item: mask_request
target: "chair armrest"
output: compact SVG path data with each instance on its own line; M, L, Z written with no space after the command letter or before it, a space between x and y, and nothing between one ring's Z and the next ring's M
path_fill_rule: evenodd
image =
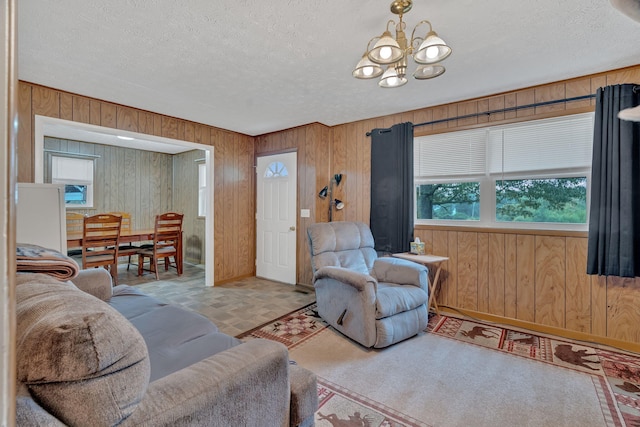
M323 267L317 270L314 276L314 284L318 279L329 278L347 284L361 291L365 290L367 286L367 283L372 283L377 286L377 282L375 278L371 276L351 270L339 267L327 266L329 267Z
M88 293L104 301L110 301L112 294L112 280L111 276L107 270L102 268L95 268L91 269L80 270L77 276L71 281L74 285L83 291Z
M144 425L153 426L198 425L221 426L264 425L279 427L289 426L289 415L290 396L288 351L284 345L273 341L258 339L254 339L214 355L179 371L150 383L147 392L133 414L123 422L121 426L133 426Z
M373 268L373 273L379 282L386 282L407 285L411 285L419 287L428 292L428 267L411 261L390 257L382 257L375 260Z

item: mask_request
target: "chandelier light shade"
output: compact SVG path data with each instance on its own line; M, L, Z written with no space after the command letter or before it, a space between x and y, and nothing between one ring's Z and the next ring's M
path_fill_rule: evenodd
M423 65L419 66L413 74L414 78L419 80L430 79L438 76L444 73L446 69L442 65L438 64L432 65Z
M392 20L388 21L387 28L381 36L375 37L369 41L366 52L356 66L352 74L355 78L364 79L372 79L381 76L379 83L379 87L390 88L403 86L408 80L406 76L407 66L407 58L411 57L418 66L412 74L415 79L421 80L430 79L442 75L446 69L439 63L450 56L452 49L446 43L433 29L430 21L424 20L416 25L411 35L411 40L407 39L404 31L406 26L402 16L412 9L412 0L396 0L391 3L390 11L400 17L398 23ZM422 37L416 36L416 32L422 24L428 25L428 32ZM394 40L389 29L390 25L395 25L396 35ZM373 40L375 44L371 47ZM382 67L386 65L386 70Z
M380 65L373 62L369 59L366 52L358 63L355 68L353 72L353 76L360 79L368 79L377 77L381 75L384 71Z
M401 77L393 66L389 66L382 76L378 86L385 87L389 88L402 86L408 82L407 78L403 74Z
M392 64L400 60L404 56L404 52L396 40L392 38L390 31L385 31L381 37L376 43L371 51L368 52L368 58L373 62L381 65Z

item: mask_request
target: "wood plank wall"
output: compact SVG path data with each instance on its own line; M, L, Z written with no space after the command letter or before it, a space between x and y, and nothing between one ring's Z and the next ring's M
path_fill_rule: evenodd
M214 146L215 190L215 223L214 227L215 261L215 283L252 275L255 271L255 198L253 166L254 154L254 138L214 127L116 104L26 82L20 81L18 85L18 112L19 118L18 141L18 182L34 182L34 116L38 115L159 136Z
M198 175L198 161L205 159L205 152L201 150L192 150L186 152L173 155L173 180L174 188L172 202L172 210L183 214L184 256L185 261L196 264L204 264L205 246L205 217L198 217L198 188L199 184Z
M33 116L37 114L197 142L215 146L215 211L216 281L253 274L255 255L255 198L254 155L262 155L295 150L298 154L298 209L311 209L311 217L298 220L298 283L311 283L311 270L305 230L309 223L328 220L327 201L318 199L317 194L335 172L345 175L335 194L346 203L345 209L334 213L334 220L359 220L368 223L370 207L370 142L365 132L377 127L388 127L401 122L421 123L539 102L591 94L600 86L625 83L640 83L640 65L631 67L440 106L330 127L316 123L253 138L211 127L113 104L23 82L19 83L19 117L18 150L19 160L18 181L33 182ZM504 311L504 320L533 319L533 326L558 325L568 331L588 331L596 337L631 343L640 343L640 279L592 278L581 273L585 236L520 233L441 228L430 230L432 250L456 256L446 266L446 283L439 297L442 303L476 307L479 313L490 315ZM416 136L588 111L594 110L593 101L586 100L461 119L415 128ZM501 286L504 280L504 295L492 288ZM416 233L423 233L422 228L417 226ZM578 283L591 284L585 288Z
M452 307L541 328L554 328L582 333L601 341L613 340L640 344L640 279L602 278L585 275L586 234L558 233L553 234L457 228L432 227L427 229L418 226L415 233L429 244L433 252L450 256L438 302ZM329 134L308 132L322 125L315 124L256 138L256 154L272 151L293 149L319 153L314 161L299 161L298 174L310 177L304 182L299 182L298 192L301 206L311 209L311 217L315 222L327 221L325 202L317 198L317 194L335 172L345 175L335 195L346 203L345 209L334 213L334 220L357 220L368 223L370 210L370 140L365 134L373 128L385 128L401 122L422 123L540 102L592 94L601 86L625 83L640 83L640 65L633 67L547 84L470 100L335 126L329 129ZM416 136L592 111L596 102L589 99L454 120L415 128ZM311 272L306 236L299 236L298 243L305 253L298 255L298 277L300 283L311 283ZM300 221L299 230L302 234L309 221ZM303 203L301 197L315 197Z
M256 156L262 156L294 151L297 153L298 184L297 189L297 213L302 209L309 209L311 213L310 218L302 218L298 214L297 225L297 283L311 284L312 278L306 229L311 223L328 221L328 199L322 200L317 195L324 186L329 184L331 155L330 130L327 126L315 123L313 124L257 137L255 149ZM340 199L339 193L335 192L335 197Z
M54 138L45 137L44 149L67 153L93 155L97 156L95 166L94 207L89 209L67 209L89 215L105 212L129 212L132 217L132 228L154 228L154 215L173 209L172 197L173 191L173 155L133 149ZM47 164L45 161L45 181L47 181Z

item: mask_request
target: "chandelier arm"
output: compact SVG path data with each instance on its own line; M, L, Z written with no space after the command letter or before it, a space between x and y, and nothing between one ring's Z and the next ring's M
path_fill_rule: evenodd
M388 21L386 27L386 32L391 32L389 28L389 26L390 24L394 26L394 29L396 25L397 25L395 21L391 19L391 20Z
M422 37L415 38L415 33L417 29L420 25L425 23L429 25L429 32L433 31L432 26L432 24L427 20L422 20L415 26L412 32L411 39L411 44L413 45L414 40L420 39L420 40L424 41L424 38L420 38Z
M380 39L382 37L380 36L376 36L372 38L368 42L365 54L369 54L367 53L371 50L370 46L372 42Z

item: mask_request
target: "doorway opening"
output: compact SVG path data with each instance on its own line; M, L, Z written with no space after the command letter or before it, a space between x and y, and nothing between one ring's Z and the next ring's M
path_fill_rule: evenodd
M295 285L297 280L296 262L297 252L296 248L297 238L297 152L289 152L280 154L261 156L257 158L257 164L256 171L257 175L256 253L256 276L267 279Z
M35 183L44 183L45 137L59 138L77 141L123 147L139 150L151 151L170 154L176 154L193 150L202 150L204 154L205 175L207 179L207 185L204 192L205 218L205 243L204 247L205 281L206 286L214 286L214 191L214 175L213 171L214 159L214 147L208 145L116 129L36 115L35 117L34 176ZM198 191L197 187L194 191Z

